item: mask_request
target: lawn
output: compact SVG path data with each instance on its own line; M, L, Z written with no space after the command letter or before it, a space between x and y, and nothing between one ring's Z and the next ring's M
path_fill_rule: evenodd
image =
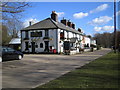
M96 61L93 61L86 65L80 68L76 68L75 70L68 73L56 79L49 82L48 83L38 87L32 90L43 88L118 88L118 79L119 81L118 73L120 73L119 71L120 67L120 64L118 62L118 53L116 54L112 52L108 54L95 60Z

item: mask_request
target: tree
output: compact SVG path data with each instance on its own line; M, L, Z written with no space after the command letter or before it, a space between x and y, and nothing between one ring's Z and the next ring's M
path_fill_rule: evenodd
M7 31L7 27L4 25L2 25L2 45L5 46L3 45L8 45L9 42L11 38L8 33Z
M115 32L117 33L117 49L119 47L120 43L120 31Z
M106 32L102 34L98 33L94 35L94 39L96 40L97 45L99 45L106 48L111 48L109 47L113 46L113 33L106 33Z
M2 21L4 22L8 20L14 16L12 15L18 15L24 11L25 11L26 8L30 6L30 4L26 2L2 2L2 4L0 4L1 9L0 10L2 13Z
M2 47L1 49L2 43L2 31L1 27L2 27L0 22L0 59L2 55Z
M19 31L22 27L21 17L22 17L21 13L24 12L27 7L30 7L30 3L26 2L2 2L2 4L0 4L0 8L1 7L3 8L0 10L2 13L2 24L6 26L9 34L12 35L13 39L15 37L17 37L18 30Z
M4 14L4 12L7 13L12 13L10 14L19 13L25 11L25 8L29 6L30 6L28 2L2 2L2 5L1 3L0 7L2 7L2 10L1 10Z
M7 27L8 28L8 32L12 37L13 38L19 37L18 36L19 29L20 31L23 27L23 23L17 18L15 17L17 16L13 16L13 17L9 19L6 23L4 23Z

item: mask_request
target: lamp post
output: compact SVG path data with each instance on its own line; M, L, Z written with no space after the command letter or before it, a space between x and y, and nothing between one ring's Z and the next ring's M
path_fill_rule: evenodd
M114 53L116 53L117 40L116 39L116 0L114 0Z

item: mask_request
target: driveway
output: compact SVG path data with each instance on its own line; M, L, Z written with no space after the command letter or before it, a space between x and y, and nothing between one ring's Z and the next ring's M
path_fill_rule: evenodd
M76 69L74 68L80 67L102 56L106 54L112 50L109 49L104 49L97 51L93 52L89 52L81 54L66 56L68 55L41 55L43 54L37 55L35 54L25 55L23 59L21 60L17 60L5 62L2 63L2 87L5 88L34 88L38 86L46 83L70 71Z

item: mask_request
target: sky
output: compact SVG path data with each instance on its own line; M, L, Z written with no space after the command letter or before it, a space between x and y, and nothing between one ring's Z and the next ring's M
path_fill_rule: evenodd
M114 5L113 2L31 2L29 3L33 6L31 7L26 9L26 11L24 13L24 18L22 19L24 23L23 23L26 28L29 24L29 21L33 21L35 23L45 19L49 17L50 17L52 11L56 11L56 12L58 15L58 19L59 21L64 18L71 21L71 22L75 23L76 31L79 28L81 28L87 36L88 35L92 35L92 36L96 33L110 32L110 33L114 31L114 26L113 22L114 18L113 14L113 9ZM118 17L120 14L120 12L117 8L117 12L116 13Z

